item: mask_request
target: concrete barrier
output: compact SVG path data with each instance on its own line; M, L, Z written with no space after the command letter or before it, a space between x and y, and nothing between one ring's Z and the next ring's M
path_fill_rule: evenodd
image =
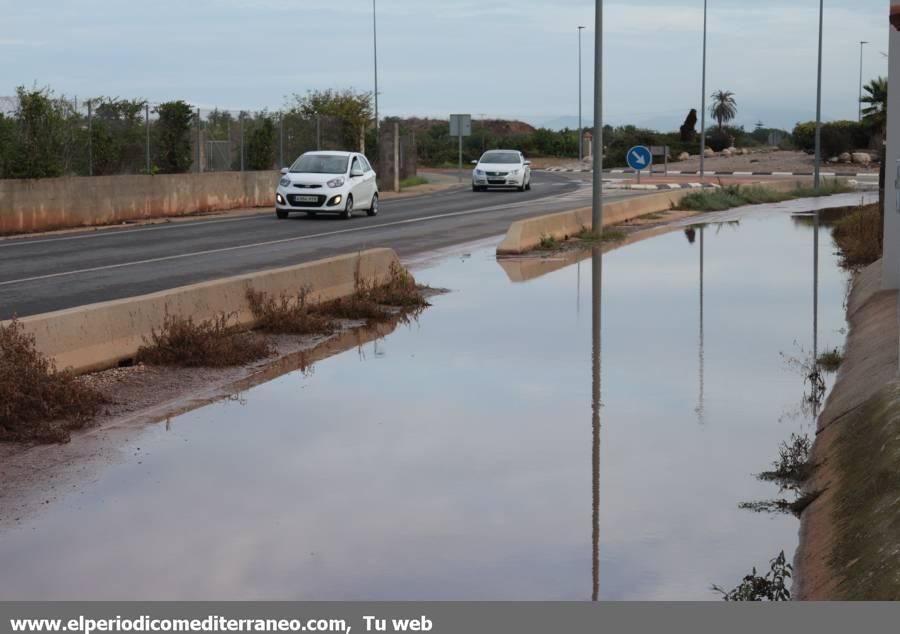
M131 221L253 207L274 206L274 195L279 176L277 171L229 172L145 176L141 175L54 178L34 180L16 179L0 180L0 235L113 224Z
M55 361L58 369L68 368L80 373L114 367L125 359L131 359L153 330L162 326L167 315L201 321L211 319L223 314L233 315L234 324L251 327L255 322L246 298L247 291L251 289L277 297L283 293L293 294L304 288L309 289L311 302L324 302L354 293L357 276L368 283L379 283L388 280L392 266L401 266L396 253L390 249L373 249L356 254L340 256L294 266L244 275L182 287L152 294L90 305L20 319L26 332L34 335L38 351Z
M557 213L518 221L512 224L505 238L497 248L497 255L518 255L532 250L539 246L542 237L550 237L560 240L566 240L584 228L592 230L592 211L589 206L575 210ZM604 204L603 227L616 225L649 214L670 209L677 205L685 196L698 190L673 190L650 195L633 197ZM801 184L807 184L810 179L792 180L767 181L764 186L775 191L789 191Z

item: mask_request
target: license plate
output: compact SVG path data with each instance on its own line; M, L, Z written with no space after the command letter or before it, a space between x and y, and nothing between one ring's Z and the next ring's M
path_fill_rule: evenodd
M318 202L318 197L316 196L303 195L295 196L295 202Z

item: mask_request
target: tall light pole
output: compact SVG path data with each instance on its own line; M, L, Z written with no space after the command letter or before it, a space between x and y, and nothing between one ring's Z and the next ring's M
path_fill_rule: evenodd
M602 105L603 91L603 0L595 0L595 46L594 65L595 69L594 92L593 174L592 183L593 187L592 200L592 229L595 234L601 235L603 214L602 179L604 145L603 140L603 109Z
M703 19L702 75L701 116L701 136L700 159L700 173L701 181L705 176L705 161L706 139L706 95L707 63L707 44L708 22L708 0L704 0Z
M375 121L376 143L378 143L379 121L379 113L378 68L377 41L377 15L376 0L373 0L373 35L374 57L374 95L375 117Z
M863 95L863 50L865 45L870 42L864 41L860 41L860 64L859 87L858 112L858 121L862 121L862 110L861 106Z
M578 153L580 162L584 158L583 151L583 133L582 110L582 31L587 27L583 26L578 26L578 87L579 103L578 126Z
M824 0L820 0L819 17L818 63L817 90L817 111L816 118L815 151L814 188L819 189L821 178L821 165L822 157L821 138L822 116L821 109L822 93L823 39L824 7Z

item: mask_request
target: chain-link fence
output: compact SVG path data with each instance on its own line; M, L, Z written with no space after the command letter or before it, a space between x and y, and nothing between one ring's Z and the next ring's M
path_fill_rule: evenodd
M270 170L289 165L300 155L311 150L358 150L340 119L326 116L304 117L294 112L258 112L196 108L182 102L156 104L143 101L105 98L87 100L28 93L24 100L17 97L0 97L0 178L36 178L58 176L86 176L224 171Z

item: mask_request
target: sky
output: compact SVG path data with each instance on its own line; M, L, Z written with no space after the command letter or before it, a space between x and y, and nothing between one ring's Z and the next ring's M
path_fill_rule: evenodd
M161 0L139 3L108 0L0 0L0 95L13 95L16 85L51 87L57 94L141 98L156 102L181 98L199 107L253 110L282 108L292 94L327 88L374 89L372 0ZM378 30L379 103L380 115L445 117L452 113L520 119L540 126L578 125L578 25L584 25L583 113L586 122L593 118L594 1L588 0L494 0L377 0ZM739 124L788 128L815 117L818 3L813 0L709 0L708 93L722 89L736 93ZM668 130L678 129L690 108L700 108L703 0L604 0L604 122L617 126L627 123ZM857 117L860 41L865 39L864 80L887 74L888 0L825 0L823 115L826 120Z

